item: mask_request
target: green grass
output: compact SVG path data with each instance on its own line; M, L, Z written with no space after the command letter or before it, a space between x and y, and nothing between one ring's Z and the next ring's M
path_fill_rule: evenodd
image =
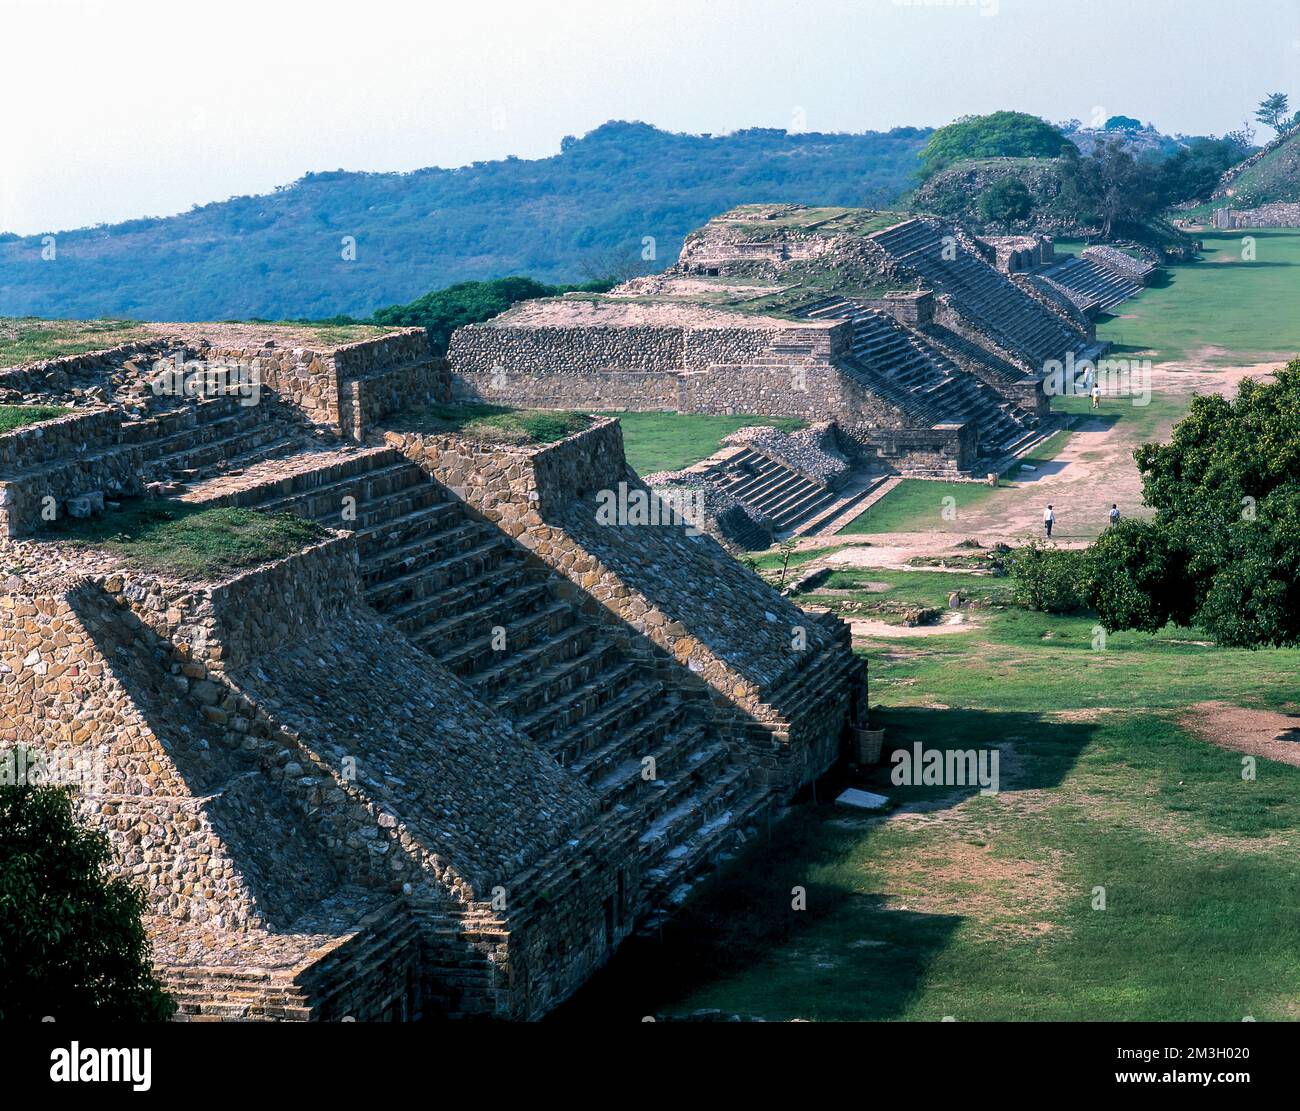
M1215 365L1238 365L1280 356L1290 358L1300 354L1300 315L1294 310L1300 283L1300 230L1254 230L1197 233L1204 242L1204 261L1167 267L1166 276L1136 298L1118 307L1116 317L1101 319L1097 338L1112 341L1116 356L1148 352L1160 362L1195 361ZM1243 260L1243 242L1247 236L1255 240L1255 260Z
M959 528L962 514L981 505L997 492L995 488L976 482L949 482L918 479L903 479L894 489L857 517L839 530L839 535L854 535Z
M453 432L488 443L518 445L546 445L588 428L593 422L592 417L582 413L565 411L529 410L481 404L436 405L402 414L391 421L391 427L406 431L444 433Z
M556 1018L636 1020L645 1015L711 1008L772 1019L869 1020L1188 1020L1295 1019L1300 991L1300 864L1300 769L1261 760L1256 782L1241 779L1241 756L1191 737L1175 720L1182 707L1211 697L1253 706L1293 709L1299 696L1300 651L1245 652L1197 645L1188 630L1113 635L1095 649L1092 621L997 608L975 611L977 624L962 634L880 640L871 653L873 720L894 747L999 749L1002 793L986 798L967 788L894 786L886 763L850 782L888 795L894 804L939 807L940 819L883 820L827 804L841 784L822 784L820 805L806 802L700 891L658 939L633 942ZM844 570L827 585L886 581L895 599L931 604L965 578L964 590L991 580L954 574ZM795 887L806 890L807 910L790 909ZM1105 888L1106 910L1093 909L1094 890Z
M125 503L122 509L87 519L60 521L51 535L60 541L107 550L134 567L187 579L213 581L244 569L281 559L325 537L326 531L317 524L289 514L268 514L240 508L198 508L171 501L140 499Z
M794 418L748 415L739 416L642 412L619 412L604 414L618 417L622 426L627 458L632 467L641 475L683 469L708 457L718 450L724 437L744 427L770 425L788 433L805 427L806 422Z
M11 318L0 317L0 367L98 350L148 338L148 333L138 322L125 320L47 320L33 317Z
M29 425L57 418L69 414L72 410L64 407L43 405L0 405L0 434Z

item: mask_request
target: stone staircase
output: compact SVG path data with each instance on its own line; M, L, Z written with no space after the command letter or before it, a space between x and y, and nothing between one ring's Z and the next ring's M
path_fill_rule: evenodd
M1059 290L1075 304L1085 311L1094 309L1107 310L1135 296L1143 290L1142 286L1111 269L1080 257L1069 256L1050 267L1036 273L1033 278Z
M744 447L722 460L708 473L722 489L738 498L753 512L771 522L773 530L778 533L796 531L801 524L820 514L837 500L836 490L803 475L787 464L751 447Z
M979 378L962 370L957 364L891 317L846 299L828 299L804 311L811 319L847 319L853 322L851 368L878 393L885 393L877 383L887 382L892 396L903 395L903 403L921 427L974 422L979 429L980 455L995 457L1015 453L1036 436L1037 418L1021 409Z
M1037 369L1049 360L1063 359L1068 351L1084 358L1091 341L1020 289L1011 280L958 242L954 250L945 240L950 234L943 226L915 218L873 235L872 239L898 261L924 278L938 292L950 294L959 311Z
M559 578L489 523L480 520L393 448L306 453L252 466L242 474L240 489L220 491L211 481L186 495L297 515L355 534L360 558L359 573L366 601L388 620L595 791L615 823L636 833L644 872L653 876L652 898L660 898L765 805L766 794L749 781L748 769L731 761L726 744L712 733L708 701L667 684L654 667L624 648L609 629L565 597ZM654 779L642 778L649 757L654 759Z
M141 420L123 422L122 430L123 442L141 447L147 485L172 493L208 479L240 472L252 465L295 453L311 442L311 436L293 419L278 400L265 395L254 405L242 404L238 395L224 394Z

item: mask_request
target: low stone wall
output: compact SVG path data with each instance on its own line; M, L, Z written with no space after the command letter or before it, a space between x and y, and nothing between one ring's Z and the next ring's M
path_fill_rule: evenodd
M1240 229L1295 228L1300 227L1300 203L1276 203L1263 205L1252 209L1235 210L1230 208L1215 209L1213 215L1213 226L1219 229Z
M88 444L83 451L64 445L74 452L70 458L50 460L37 470L24 473L0 482L0 538L10 538L28 535L53 520L68 516L88 516L103 510L105 500L143 493L143 453L137 445L100 449Z
M388 369L375 371L366 376L345 381L342 386L341 433L361 443L380 421L393 413L425 404L446 404L452 400L451 378L446 359L429 359L425 361L401 365Z

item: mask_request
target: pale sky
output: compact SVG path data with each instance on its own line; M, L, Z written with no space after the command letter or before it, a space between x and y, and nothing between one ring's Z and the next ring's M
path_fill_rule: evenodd
M674 131L723 133L754 125L821 132L944 124L963 114L1015 108L1054 120L1136 116L1168 132L1221 133L1239 126L1265 94L1282 89L1300 108L1300 0L747 0L444 0L293 3L269 0L0 0L0 230L28 234L175 212L232 195L265 192L315 170L393 171L503 157L554 155L564 134L579 135L610 119L640 120ZM1229 30L1237 18L1249 22L1248 33Z

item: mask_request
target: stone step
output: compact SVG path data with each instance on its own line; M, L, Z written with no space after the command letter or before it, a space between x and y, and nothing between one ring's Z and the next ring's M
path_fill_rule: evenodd
M428 595L385 609L385 616L404 631L413 631L481 604L496 595L509 589L522 573L526 556L522 550L501 543L496 549L502 558L469 577L460 580Z
M504 554L510 551L510 546L497 535L486 536L472 548L457 551L406 573L377 582L366 589L366 600L374 608L385 613L422 600L433 599L448 587L500 565Z

